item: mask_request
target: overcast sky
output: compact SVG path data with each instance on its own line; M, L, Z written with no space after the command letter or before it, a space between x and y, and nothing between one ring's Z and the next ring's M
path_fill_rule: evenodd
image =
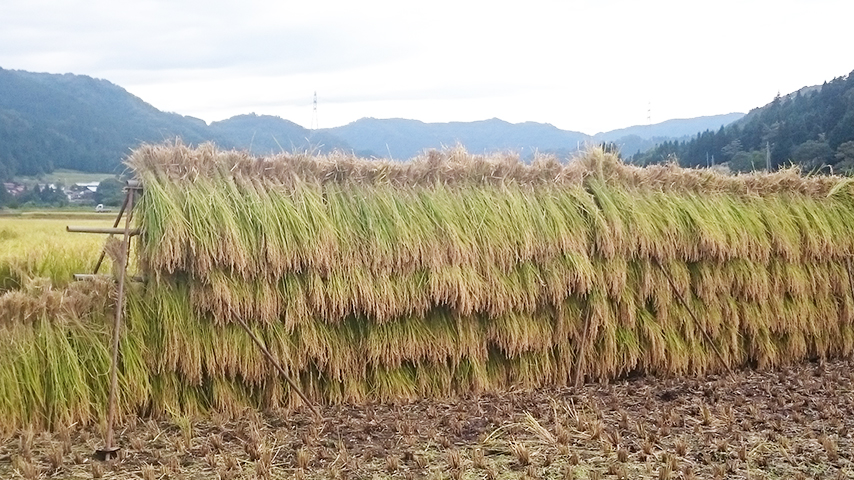
M652 122L746 110L769 102L777 92L786 93L854 71L852 30L854 0L800 0L632 1L626 0L477 2L433 0L425 2L387 1L289 1L73 0L1 0L0 5L0 68L47 72L84 74L112 81L160 109L213 121L248 112L277 115L310 128L312 121L312 95L317 91L319 127L339 126L363 117L417 119L430 122L481 120L496 117L512 122L535 121L590 134L647 122L649 108Z

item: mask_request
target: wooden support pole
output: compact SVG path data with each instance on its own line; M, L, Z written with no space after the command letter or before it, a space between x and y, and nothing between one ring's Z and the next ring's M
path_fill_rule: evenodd
M654 260L655 263L666 278L670 285L674 293L681 304L686 310L700 330L707 342L711 345L717 356L732 378L734 373L729 365L725 360L721 352L710 336L702 326L698 318L688 304L686 300L678 290L674 281L658 260Z
M846 265L849 282L849 284L851 291L852 295L852 299L854 299L854 277L852 277L852 261L850 256L846 260Z
M242 318L238 317L238 321L242 327L250 337L257 347L260 349L267 359L285 379L291 388L295 390L299 396L311 410L318 420L322 418L320 413L313 404L302 391L299 386L295 383L256 335L251 330Z
M849 284L852 296L852 299L854 299L854 278L852 268L852 257L848 256L846 259L846 268L849 281ZM854 353L848 355L854 360Z
M113 275L107 274L73 274L74 281L83 281L99 279L114 279ZM143 282L143 277L138 275L135 275L126 277L126 280L133 282Z
M118 291L116 305L116 311L112 342L112 361L111 365L109 398L105 444L103 451L104 460L113 456L118 449L114 444L114 423L116 414L117 380L118 361L120 334L124 304L124 290L131 232L130 226L132 219L135 190L128 190L127 212L122 243L122 254L120 260L120 270L118 282Z
M581 344L577 356L574 375L574 386L577 388L581 386L583 381L583 370L585 367L585 357L588 341L589 333L591 326L591 316L589 305L586 309L584 329Z

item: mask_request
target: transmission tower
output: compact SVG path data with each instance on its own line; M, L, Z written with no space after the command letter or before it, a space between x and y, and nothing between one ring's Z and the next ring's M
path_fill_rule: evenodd
M652 101L648 102L647 117L647 121L648 125L651 125L651 102Z
M311 130L315 130L318 129L318 125L317 100L317 94L315 90L313 98L313 112L311 124Z

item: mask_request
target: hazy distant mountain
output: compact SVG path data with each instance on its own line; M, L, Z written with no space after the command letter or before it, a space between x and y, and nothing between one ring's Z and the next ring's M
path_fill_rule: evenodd
M593 138L597 142L612 142L618 146L624 157L634 156L638 152L644 153L665 142L686 141L699 132L710 130L717 130L724 126L729 125L744 118L744 113L731 113L720 115L708 116L685 119L674 119L655 124L634 126L596 134Z
M211 123L209 127L210 132L216 138L227 139L230 145L243 149L250 150L253 154L262 155L274 153L298 151L311 151L350 150L350 146L338 138L322 132L314 132L290 121L275 116L259 115L252 114L233 116L226 120Z
M533 122L514 124L497 119L471 122L427 123L414 120L364 118L343 126L323 130L344 140L357 152L370 156L400 158L409 158L427 149L463 144L470 152L515 151L525 158L535 151L567 154L588 143L614 142L624 154L632 154L638 151L645 151L665 140L685 137L710 128L719 128L743 117L741 113L685 119L669 120L658 124L637 126L602 133L592 136L579 132L562 130L552 125Z
M725 114L684 119L673 119L650 125L640 125L599 133L593 136L596 141L616 141L624 137L636 136L642 139L665 138L678 138L693 135L706 130L716 130L723 126L727 125L744 117L745 113L731 113Z
M463 144L470 152L479 153L510 150L525 155L537 149L546 150L573 147L589 138L584 133L561 130L551 125L532 122L513 124L497 119L470 122L426 123L417 120L364 118L343 126L323 130L346 141L355 151L367 155L405 159L416 155L427 149Z

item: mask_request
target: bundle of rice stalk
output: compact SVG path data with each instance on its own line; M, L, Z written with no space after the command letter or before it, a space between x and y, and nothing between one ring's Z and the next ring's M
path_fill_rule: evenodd
M462 391L565 384L581 364L588 379L605 379L633 371L674 374L702 373L745 364L773 367L812 356L835 356L851 351L854 312L850 268L845 265L853 246L854 204L849 183L836 177L802 177L793 172L731 177L667 165L643 169L622 164L615 156L594 150L567 165L543 157L530 165L508 156L475 156L458 149L429 153L410 162L365 161L339 153L326 156L287 155L258 159L243 153L178 145L142 147L128 161L146 186L138 218L143 231L139 262L150 281L130 295L124 408L183 409L190 412L216 408L233 411L238 403L283 405L297 401L236 322L245 322L314 399L329 401L405 398ZM78 407L65 403L72 417Z

